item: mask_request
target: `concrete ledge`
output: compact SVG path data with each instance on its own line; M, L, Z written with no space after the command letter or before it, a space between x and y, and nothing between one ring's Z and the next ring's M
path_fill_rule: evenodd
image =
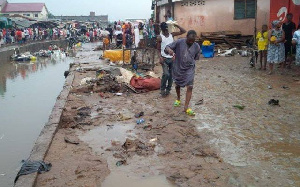
M55 135L58 130L60 121L62 114L64 108L67 100L67 98L71 89L75 75L72 71L72 73L70 73L66 80L64 87L62 91L58 97L55 105L53 109L49 118L49 120L44 127L35 143L30 155L29 160L34 161L39 161L44 160L52 143L52 141ZM15 185L15 187L31 187L35 186L37 177L38 176L37 172L32 174L24 176L20 176L19 179Z

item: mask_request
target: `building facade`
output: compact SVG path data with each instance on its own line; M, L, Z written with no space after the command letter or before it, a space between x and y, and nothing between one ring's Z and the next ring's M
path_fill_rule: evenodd
M63 21L74 21L74 20L82 22L97 22L103 25L107 25L108 23L108 15L96 15L95 12L90 12L90 15L88 16L58 16L54 17L57 19L61 19Z
M187 29L191 29L196 30L197 33L206 32L229 31L241 31L245 35L253 35L254 33L255 27L260 28L264 24L268 24L270 17L270 0L158 0L156 10L156 20L160 22L165 21L165 16L167 12L171 12L173 18L182 26Z
M45 3L9 3L5 0L4 1L3 5L1 8L1 12L5 17L5 15L8 16L18 15L25 16L29 18L38 19L47 19L49 13ZM1 4L1 0L0 2Z
M255 32L255 28L259 30L263 24L267 24L269 27L271 21L277 19L285 22L287 13L293 13L294 17L293 21L298 25L300 22L300 0L155 0L156 4L154 16L157 22L161 22L166 21L166 15L171 14L174 19L182 26L187 29L193 29L197 31L197 33L206 32L231 31L241 31L243 35L253 35Z
M4 7L7 2L7 0L0 0L0 14L2 9Z

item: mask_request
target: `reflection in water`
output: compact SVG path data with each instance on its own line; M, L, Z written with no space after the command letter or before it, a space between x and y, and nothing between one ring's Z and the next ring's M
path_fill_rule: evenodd
M41 58L37 60L39 61L20 63L6 63L0 64L0 74L1 78L0 85L0 95L3 97L6 91L6 85L7 79L14 80L19 76L21 76L24 81L30 74L35 73L39 71L41 71L45 69L49 66L54 66L58 63L67 61L67 59L64 59L60 61L52 60L49 58Z
M34 143L42 129L44 125L47 121L56 100L56 98L62 89L65 81L64 73L69 67L69 63L73 61L72 57L64 59L66 60L54 61L50 59L38 59L38 61L30 63L0 63L0 151L0 186L13 186L13 181L15 176L18 171L22 159L27 159L29 155Z

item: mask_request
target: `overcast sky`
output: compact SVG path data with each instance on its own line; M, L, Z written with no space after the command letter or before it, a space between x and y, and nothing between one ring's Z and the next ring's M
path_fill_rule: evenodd
M28 2L44 2L51 13L55 15L89 15L89 11L95 11L97 15L105 14L109 15L109 20L114 21L119 19L123 20L127 18L134 18L141 19L150 18L151 14L151 6L152 0L7 0L11 3Z

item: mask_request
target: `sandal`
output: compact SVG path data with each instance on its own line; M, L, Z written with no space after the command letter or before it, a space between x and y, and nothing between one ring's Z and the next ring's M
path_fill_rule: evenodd
M186 110L186 114L190 116L195 116L196 115L194 111L190 108Z
M176 100L174 103L174 107L179 107L181 105L181 101L180 100Z

